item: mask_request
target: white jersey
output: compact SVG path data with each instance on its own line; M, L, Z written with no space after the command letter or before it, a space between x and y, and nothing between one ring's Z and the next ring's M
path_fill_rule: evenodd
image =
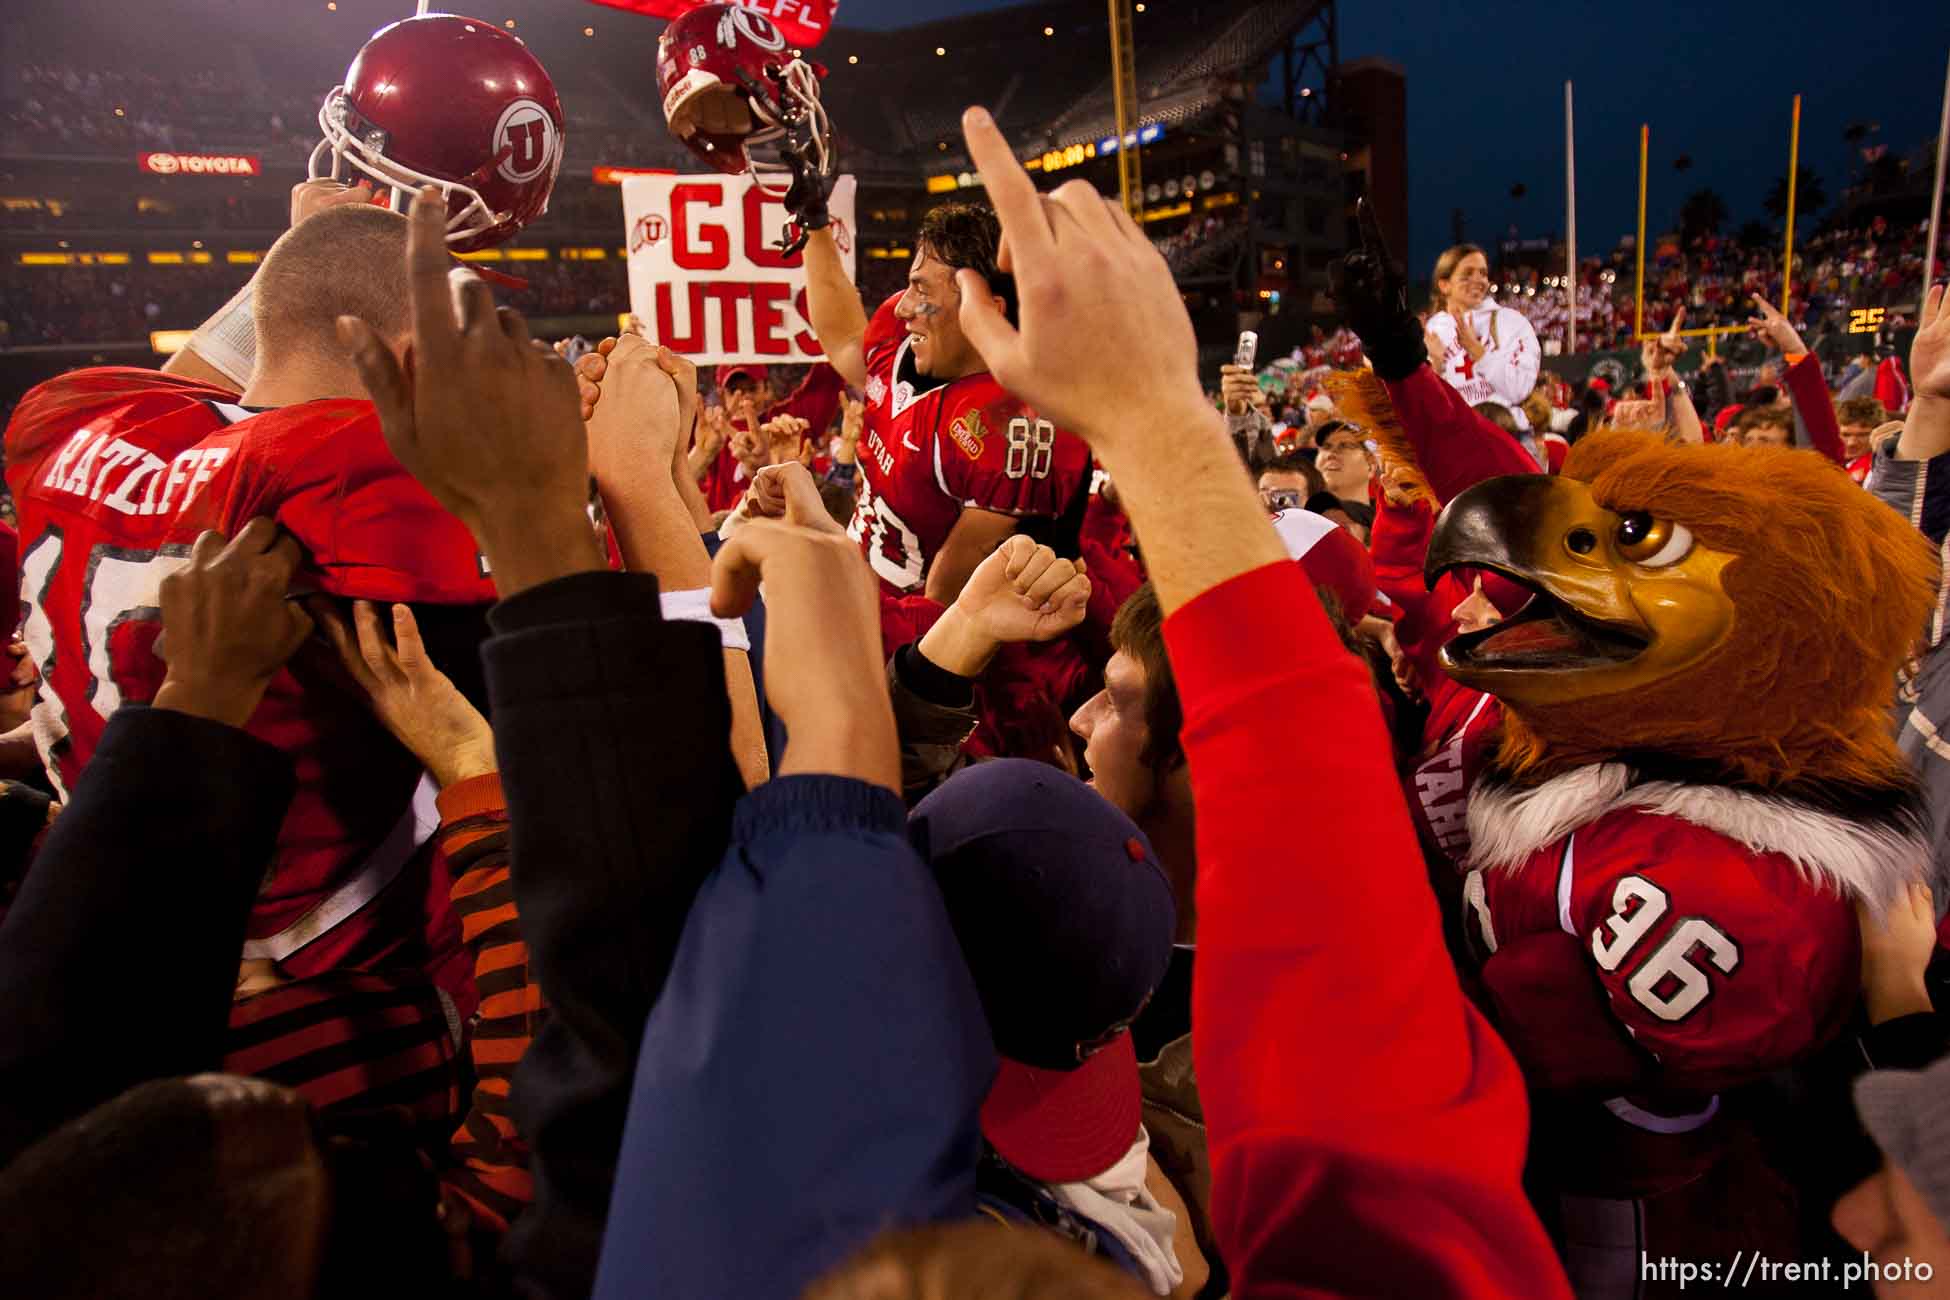
M1531 395L1539 372L1541 352L1533 327L1521 313L1488 301L1470 313L1470 325L1486 352L1473 361L1459 342L1456 320L1447 310L1435 313L1426 326L1444 345L1443 363L1437 368L1443 379L1459 391L1472 406L1490 400L1510 408L1520 427L1528 427L1521 405Z

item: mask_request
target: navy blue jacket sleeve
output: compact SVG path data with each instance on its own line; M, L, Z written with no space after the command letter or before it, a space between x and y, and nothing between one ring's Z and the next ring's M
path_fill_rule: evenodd
M525 1287L538 1294L581 1300L592 1285L642 1031L674 955L695 890L723 856L742 783L729 753L730 714L718 631L706 624L662 620L657 580L651 575L594 571L543 584L501 602L489 616L496 635L482 648L511 830L512 878L522 936L549 1013L515 1071L511 1100L517 1124L531 1146L535 1204L512 1225L507 1249Z
M0 933L0 1167L51 1130L143 1081L219 1069L248 917L294 789L291 763L280 751L236 728L179 712L133 705L116 710L68 805L48 834Z
M777 778L746 796L737 812L730 851L697 896L667 983L644 1034L596 1288L596 1297L790 1297L888 1227L972 1215L980 1106L996 1064L980 1005L932 877L904 837L904 806L892 793L845 777L806 775Z

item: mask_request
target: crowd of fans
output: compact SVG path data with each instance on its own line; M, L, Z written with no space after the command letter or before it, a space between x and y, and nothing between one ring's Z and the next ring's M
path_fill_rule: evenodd
M817 366L695 365L634 330L542 342L530 321L621 309L622 262L505 262L527 285L495 289L449 256L449 201L429 185L403 215L329 180L295 186L287 229L259 265L16 268L0 318L0 345L126 337L202 322L162 369L81 368L34 388L8 414L0 609L13 610L0 728L0 1296L941 1297L1664 1296L1741 1281L1912 1297L1950 1288L1950 1044L1939 902L1949 867L1950 300L1925 285L1909 346L1829 366L1809 338L1840 310L1915 294L1916 239L1880 226L1815 236L1788 315L1764 254L1709 237L1663 240L1647 264L1660 303L1633 366L1567 382L1542 366L1560 288L1451 247L1416 296L1369 213L1331 275L1337 325L1204 383L1180 280L1240 227L1215 217L1160 242L1082 180L1041 193L986 109L961 121L987 200L925 213L910 262L843 267L813 149L788 152ZM91 139L208 106L215 83L150 84L30 66L38 119ZM1587 267L1593 343L1631 345L1615 263ZM1700 361L1686 325L1737 321L1751 362Z
M234 75L207 68L174 69L167 75L123 70L82 69L70 64L24 63L15 82L0 89L0 145L17 154L38 155L69 153L128 155L138 151L235 149L268 157L303 157L317 143L317 114L329 82L311 87L282 80L288 70L269 70L265 83L253 89L240 88ZM676 158L671 143L634 126L626 112L617 122L583 117L569 142L573 159L643 166L669 166ZM297 73L302 81L318 72Z
M1237 255L1246 227L1243 218L1210 214L1190 220L1183 228L1154 241L1175 274L1182 279L1228 271L1231 259Z
M249 278L249 268L215 263L172 267L88 266L15 268L0 304L0 346L146 340L152 330L181 329L208 316Z
M1799 328L1813 337L1848 329L1850 313L1858 309L1913 307L1927 233L1927 222L1893 226L1880 215L1861 225L1823 225L1795 251L1796 278L1791 301ZM1709 233L1688 237L1678 234L1663 235L1647 250L1644 329L1663 331L1678 308L1685 307L1694 326L1739 324L1755 293L1778 303L1781 295L1781 255L1779 246L1751 247L1730 236ZM1630 348L1635 321L1635 255L1626 247L1606 258L1582 259L1577 293L1579 351ZM1563 272L1509 264L1495 270L1497 298L1528 317L1540 338L1563 345L1570 299ZM1898 311L1891 323L1905 319Z
M80 69L70 65L22 63L15 83L0 100L0 133L10 149L31 153L162 150L209 147L215 137L284 140L291 129L304 130L309 124L302 118L287 123L278 113L241 112L236 81L211 68L175 67L166 75L136 70Z

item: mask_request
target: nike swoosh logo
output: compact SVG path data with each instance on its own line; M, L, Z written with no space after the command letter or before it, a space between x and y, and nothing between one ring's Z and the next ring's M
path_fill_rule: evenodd
M903 446L910 451L917 452L921 450L916 444L912 442L909 433L904 431L901 440Z

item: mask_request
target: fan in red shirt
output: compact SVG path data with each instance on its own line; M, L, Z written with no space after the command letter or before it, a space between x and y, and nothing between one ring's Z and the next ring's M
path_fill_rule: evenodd
M124 703L149 701L161 683L157 589L205 528L232 534L255 516L269 516L303 545L309 557L298 590L419 605L429 634L471 626L496 593L470 534L396 463L333 328L339 314L355 315L405 346L409 306L396 289L408 231L403 216L363 204L337 206L301 222L269 251L255 280L256 369L242 396L190 376L203 367L192 353L171 364L177 374L119 367L79 370L42 384L24 397L5 432L6 475L21 521L24 636L45 680L32 725L49 773L69 785L89 763L108 717ZM299 786L252 916L244 957L269 958L294 977L382 961L419 963L467 1004L467 964L442 880L431 880L418 849L439 823L430 798L416 799L421 766L384 732L335 667L306 666L303 656L275 679L247 729L294 756Z
M860 488L850 533L862 546L887 595L921 594L943 604L953 600L979 561L1028 520L1066 519L1067 537L1039 536L1063 554L1073 554L1091 470L1087 447L1002 389L959 327L957 270L976 270L1012 313L1013 281L994 266L1000 226L987 208L950 203L928 213L919 230L907 290L886 300L869 321L828 230L813 231L806 249L809 312L816 335L837 370L867 394L866 426L860 447Z

